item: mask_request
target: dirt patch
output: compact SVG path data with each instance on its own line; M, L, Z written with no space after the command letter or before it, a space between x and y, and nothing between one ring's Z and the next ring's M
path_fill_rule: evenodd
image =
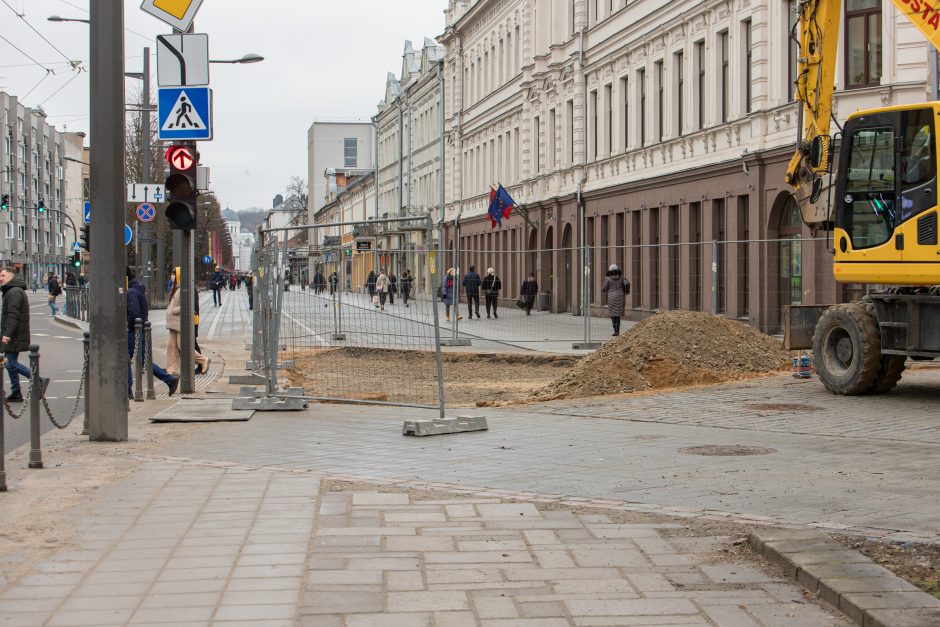
M940 599L940 546L914 543L880 542L852 536L833 536L848 547L858 551L902 578Z
M658 314L639 323L625 334L608 342L556 381L540 390L533 398L538 401L595 396L732 381L786 369L790 357L777 340L746 324L700 312L671 311Z
M437 365L435 353L422 351L346 347L342 348L305 351L295 356L295 366L286 372L291 385L303 387L310 396L369 401L387 401L414 404L437 405ZM571 369L581 358L575 356L468 353L444 353L442 359L447 405L465 406L470 405L487 406L523 400L558 378L559 372Z

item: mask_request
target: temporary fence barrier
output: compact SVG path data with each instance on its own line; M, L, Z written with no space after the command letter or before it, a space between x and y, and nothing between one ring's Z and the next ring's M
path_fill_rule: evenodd
M442 306L434 297L438 289L439 259L428 242L433 242L434 226L429 217L408 217L302 226L262 231L255 258L254 304L255 308L251 367L264 384L266 397L436 408L444 416L444 388L442 376L440 310ZM282 383L284 367L291 369Z
M74 319L84 321L88 321L89 293L89 286L80 287L66 286L64 289L66 299L64 311L66 315Z

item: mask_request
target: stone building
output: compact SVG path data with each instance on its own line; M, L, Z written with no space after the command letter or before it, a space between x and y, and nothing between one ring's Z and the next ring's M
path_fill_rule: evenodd
M797 135L797 111L792 96L797 48L788 37L798 0L607 0L451 0L445 14L445 80L447 220L460 216L463 265L496 266L503 277L507 298L517 294L523 275L535 271L553 312L580 311L582 276L589 276L589 304L599 314L605 304L599 288L608 264L618 263L633 283L627 316L638 318L669 308L713 310L773 332L779 329L782 305L832 302L854 297L863 287L835 284L825 243L804 229L783 175ZM927 44L913 26L883 0L858 0L845 6L840 47L835 114L839 121L858 109L925 101L927 94ZM486 213L490 187L501 182L521 207L501 229L492 231ZM582 271L581 244L587 246L587 272ZM455 229L448 227L445 244L452 249Z

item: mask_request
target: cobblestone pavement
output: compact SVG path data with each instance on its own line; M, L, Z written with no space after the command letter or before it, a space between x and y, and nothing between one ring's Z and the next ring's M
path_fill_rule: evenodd
M895 394L863 398L834 398L823 391L817 381L799 383L787 376L659 394L462 411L487 415L490 431L433 438L406 438L399 435L403 418L434 417L419 410L317 404L301 414L261 414L240 427L210 427L177 446L176 454L197 459L223 459L234 462L341 473L616 500L695 511L721 512L788 523L817 525L895 539L940 541L940 483L934 471L940 461L940 419L930 403L938 395L937 370L910 373ZM769 454L754 456L701 456L682 452L685 448L705 445L743 445L773 449ZM766 404L791 405L790 410L768 411ZM747 409L759 403L766 409Z

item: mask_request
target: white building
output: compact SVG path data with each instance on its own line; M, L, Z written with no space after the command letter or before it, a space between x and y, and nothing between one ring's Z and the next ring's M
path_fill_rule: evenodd
M237 251L236 264L236 270L240 272L248 272L251 268L251 257L255 242L255 235L247 230L241 230L237 240L233 240L233 245Z
M718 311L768 330L779 328L781 305L851 298L856 288L835 285L823 243L800 244L810 233L803 228L783 175L797 136L797 111L792 96L797 48L788 38L798 0L632 0L451 0L446 11L446 30L438 40L446 46L445 85L448 154L446 163L447 219L462 215L462 248L489 251L466 262L498 266L507 294L516 294L525 273L534 272L554 311L579 310L581 276L575 249L584 237L594 269L617 261L633 283L627 316L642 317L662 308L710 309L713 293ZM852 111L867 107L922 102L927 98L927 43L889 1L859 0L845 5L840 46L834 115L841 121ZM500 230L493 231L485 214L491 185L501 182L527 213L531 223L516 215ZM603 303L599 288L604 272L592 273L590 303L600 314ZM785 240L777 242L710 246L712 240ZM497 254L509 251L527 251L522 255Z
M308 210L311 221L318 210L328 202L328 190L324 176L326 169L372 169L374 165L374 127L369 121L355 118L344 119L338 118L317 118L308 130L308 175L309 195Z

